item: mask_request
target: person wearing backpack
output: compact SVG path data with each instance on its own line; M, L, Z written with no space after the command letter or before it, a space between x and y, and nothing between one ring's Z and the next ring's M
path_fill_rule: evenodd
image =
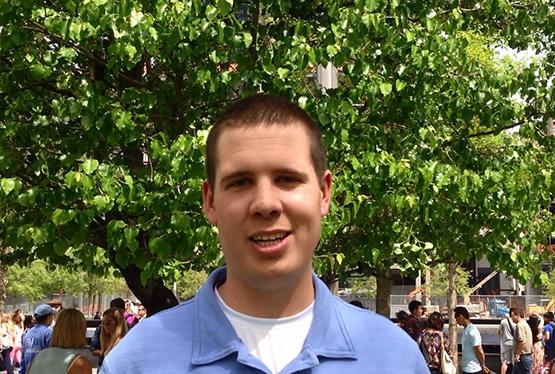
M501 320L498 331L498 334L500 338L500 359L501 363L500 370L500 374L506 374L512 371L513 356L514 334L515 324L508 317Z
M546 361L551 362L555 357L555 323L554 321L555 317L554 313L549 311L543 315L544 319L544 339L545 345Z

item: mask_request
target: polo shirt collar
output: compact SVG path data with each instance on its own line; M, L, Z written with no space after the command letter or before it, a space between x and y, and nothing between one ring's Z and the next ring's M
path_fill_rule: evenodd
M223 358L233 353L237 353L239 361L253 366L253 361L248 359L248 354L232 326L218 304L214 290L215 286L224 282L226 278L226 267L215 270L196 295L193 326L193 347L192 364L197 365L208 364ZM341 359L356 359L356 352L346 329L345 324L336 307L334 297L323 282L313 274L313 282L315 289L314 318L302 350L297 359L290 364L295 365L297 360L304 367L318 365L318 356Z

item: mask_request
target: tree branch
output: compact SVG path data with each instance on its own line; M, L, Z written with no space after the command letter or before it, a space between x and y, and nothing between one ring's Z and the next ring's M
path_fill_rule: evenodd
M504 126L500 128L493 130L485 131L472 134L469 135L468 138L481 137L479 136L495 135L499 134L502 131L520 126L525 122L521 121L516 123L509 125Z
M89 51L88 51L83 48L77 43L71 40L64 39L64 38L49 31L42 25L38 23L33 21L31 26L24 25L23 28L38 32L50 37L55 40L62 44L70 47L80 54L97 63L103 65L101 66L107 67L107 62L98 57ZM145 83L132 78L118 71L117 75L132 84L139 87L146 87Z

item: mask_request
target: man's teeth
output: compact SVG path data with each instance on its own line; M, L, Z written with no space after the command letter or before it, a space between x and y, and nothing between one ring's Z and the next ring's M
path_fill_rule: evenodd
M281 234L263 235L258 235L253 237L253 240L257 242L259 245L264 246L270 246L279 243L279 241L283 239L286 235L285 233L279 233Z

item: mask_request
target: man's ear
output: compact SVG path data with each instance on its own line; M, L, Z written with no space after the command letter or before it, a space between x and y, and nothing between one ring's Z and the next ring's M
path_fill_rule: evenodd
M211 223L215 225L217 224L216 211L214 204L214 194L212 189L208 181L204 179L203 185L203 189L202 193L203 197L203 210L207 218Z
M324 216L328 214L331 201L332 185L332 175L330 170L326 170L322 178L320 187L321 191L321 215Z

